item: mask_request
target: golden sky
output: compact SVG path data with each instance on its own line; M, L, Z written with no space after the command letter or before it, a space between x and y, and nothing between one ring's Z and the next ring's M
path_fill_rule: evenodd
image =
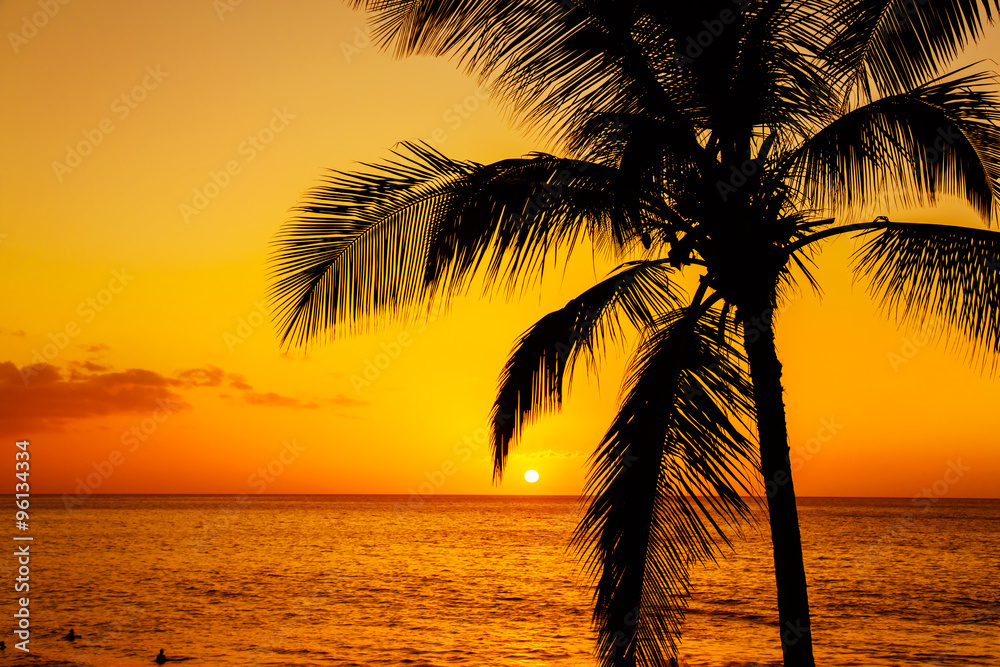
M499 372L516 337L545 313L560 306L611 268L580 252L565 276L556 275L516 304L464 297L441 318L284 356L279 348L265 308L267 245L300 196L326 170L382 158L398 140L425 139L453 157L489 161L547 148L511 126L473 83L444 59L393 60L368 43L364 17L333 1L187 0L164 2L10 0L0 3L0 23L6 36L0 61L2 155L0 181L0 436L32 441L32 491L39 493L579 493L588 456L612 419L625 357L612 350L598 380L580 369L564 413L533 425L512 457L504 485L492 487L485 428ZM1000 384L958 356L884 321L847 269L850 240L829 243L818 265L824 298L806 292L787 303L778 326L793 456L798 458L797 491L805 495L1000 497ZM892 218L976 224L973 216L958 206L919 212L888 212ZM968 57L998 57L1000 32L993 28L985 47ZM523 481L527 469L540 471L538 483Z

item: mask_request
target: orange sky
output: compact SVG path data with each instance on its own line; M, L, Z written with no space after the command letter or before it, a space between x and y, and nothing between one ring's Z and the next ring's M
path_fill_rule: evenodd
M609 269L581 253L568 271L516 304L460 298L446 317L285 357L258 305L264 301L266 246L300 196L328 168L350 168L353 161L380 159L396 141L425 138L452 156L487 161L545 148L509 126L466 77L445 60L392 60L367 44L363 16L330 1L236 2L201 0L56 4L11 0L0 4L0 22L7 40L0 62L2 155L0 166L0 438L31 440L32 491L39 493L579 493L587 457L613 416L624 357L611 353L600 382L580 372L564 413L530 427L501 488L491 486L485 429L498 373L516 336L543 314L560 306ZM880 321L861 284L852 288L847 265L850 241L828 244L817 271L826 291L822 301L807 292L789 303L778 324L792 446L798 458L797 488L801 495L913 496L925 490L950 497L1000 497L999 384L954 356ZM898 219L976 222L959 207L889 215ZM993 30L979 57L1000 52L1000 32ZM530 486L522 477L529 467L540 471L540 481ZM45 17L42 5L59 8Z

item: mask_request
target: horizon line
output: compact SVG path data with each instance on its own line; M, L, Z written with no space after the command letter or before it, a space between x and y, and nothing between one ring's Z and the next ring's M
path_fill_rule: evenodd
M186 493L103 493L93 492L84 497L101 496L245 496L251 497L258 496L280 497L285 496L367 496L410 497L415 495L425 499L436 497L524 497L547 498L586 498L585 494L508 494L458 493L454 494L436 493L427 495L410 493L255 493L226 493L222 492ZM908 499L915 500L923 496L838 496L816 495L797 495L797 499L862 499L879 500L886 499L901 500ZM936 497L935 500L1000 500L1000 497L966 497ZM71 492L33 493L34 497L48 496L59 497L65 495L80 496ZM740 496L745 499L756 499L760 496ZM705 496L694 496L701 498Z

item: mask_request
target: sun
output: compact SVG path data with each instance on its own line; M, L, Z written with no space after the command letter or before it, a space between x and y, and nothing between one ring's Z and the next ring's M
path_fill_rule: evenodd
M532 483L537 482L539 478L538 472L534 470L529 470L525 473L524 477L527 482Z

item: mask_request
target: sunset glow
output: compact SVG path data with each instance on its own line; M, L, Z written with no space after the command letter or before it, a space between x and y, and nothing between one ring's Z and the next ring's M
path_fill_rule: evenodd
M487 301L474 290L432 321L394 326L300 351L279 348L265 296L268 245L302 195L326 169L348 169L383 158L398 140L423 139L452 156L486 162L551 147L506 122L502 109L445 58L395 60L372 46L364 16L337 2L241 3L220 14L210 1L71 3L0 59L6 103L0 112L4 150L0 176L0 345L0 430L11 448L16 438L32 441L32 491L84 499L95 493L267 493L516 494L579 494L590 455L613 419L628 352L611 344L598 375L579 365L562 414L533 421L508 459L513 471L536 465L547 477L540 490L534 469L494 486L487 425L501 369L514 342L528 327L606 274L615 263L582 250L520 299ZM999 382L957 353L886 321L849 271L850 240L828 244L815 272L826 292L791 294L777 324L792 453L801 463L794 483L802 496L919 496L961 463L963 474L948 490L949 497L1000 497L1000 450L997 446ZM897 219L978 223L971 212L944 199L935 210L888 212ZM39 5L19 0L0 4L0 24L15 32ZM987 46L969 52L963 61L1000 57L997 28L990 28Z

